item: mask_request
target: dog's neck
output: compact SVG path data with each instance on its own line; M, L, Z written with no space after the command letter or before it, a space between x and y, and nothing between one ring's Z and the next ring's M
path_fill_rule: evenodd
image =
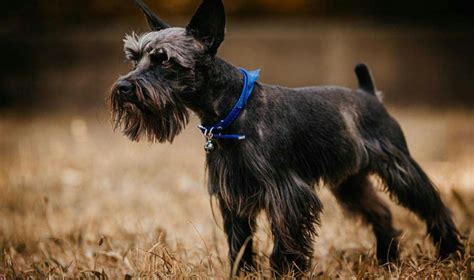
M243 77L239 69L219 57L215 57L213 62L205 66L205 70L201 70L200 73L202 76L201 89L193 93L193 96L187 100L186 105L200 117L202 124L213 124L226 116L230 111L239 98L242 91L242 87L244 86Z

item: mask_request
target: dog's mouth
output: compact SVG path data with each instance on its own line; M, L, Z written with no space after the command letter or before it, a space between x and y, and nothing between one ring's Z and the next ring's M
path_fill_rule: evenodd
M190 119L186 108L179 98L173 95L172 91L158 86L154 86L149 82L141 80L132 81L134 90L125 94L119 91L117 84L112 87L109 99L109 104L111 112L112 123L114 130L120 129L122 133L133 141L139 141L144 138L150 142L173 142L175 136L181 132Z

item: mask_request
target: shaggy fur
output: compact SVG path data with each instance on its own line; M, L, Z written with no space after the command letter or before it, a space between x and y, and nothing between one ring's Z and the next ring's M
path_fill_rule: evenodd
M209 193L218 199L224 222L224 229L228 239L231 265L244 270L255 270L252 247L256 215L264 210L271 223L274 245L270 260L276 274L285 274L291 270L306 271L310 268L314 242L322 206L314 187L318 183L326 184L347 211L363 218L372 228L377 240L377 256L381 263L396 260L398 255L397 231L393 226L390 210L377 195L369 179L372 174L381 178L392 198L425 221L428 232L443 258L462 248L456 228L435 187L409 153L402 130L398 124L388 113L379 98L368 68L362 64L355 68L360 87L356 90L335 86L306 87L294 89L257 82L247 105L235 122L227 129L226 133L247 135L243 141L225 139L215 140L216 150L206 157ZM225 16L222 0L204 0L202 4L186 29L169 28L140 1L136 1L147 17L153 32L138 36L133 34L125 39L125 53L134 65L134 70L120 79L112 90L110 99L114 125L132 140L172 141L188 122L187 108L195 112L204 124L212 124L225 117L239 97L244 80L238 69L214 54L224 38ZM241 249L243 253L240 259L236 259ZM118 87L125 82L128 88Z

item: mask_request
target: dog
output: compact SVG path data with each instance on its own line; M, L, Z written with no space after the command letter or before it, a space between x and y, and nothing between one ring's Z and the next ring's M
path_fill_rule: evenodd
M194 112L203 124L200 128L205 137L206 160L209 192L218 199L228 243L231 267L244 272L255 270L252 243L257 214L264 211L270 221L274 244L270 259L271 266L277 275L283 275L292 271L306 272L310 269L313 247L323 207L313 186L323 182L332 192L345 210L361 218L371 226L376 238L376 254L380 263L397 261L399 245L396 239L400 232L394 228L389 208L377 195L369 176L378 176L394 200L414 213L426 223L428 232L442 259L463 248L458 231L435 186L410 154L404 135L397 121L389 115L379 97L368 67L361 63L354 69L359 82L358 90L335 86L292 88L265 84L257 81L259 73L239 69L216 55L224 39L226 18L222 0L204 0L186 28L171 27L154 14L141 0L134 0L145 15L151 31L141 35L127 35L124 41L125 56L133 65L133 70L116 81L110 93L110 103L113 126L133 141L170 142L184 129L189 119L189 110Z

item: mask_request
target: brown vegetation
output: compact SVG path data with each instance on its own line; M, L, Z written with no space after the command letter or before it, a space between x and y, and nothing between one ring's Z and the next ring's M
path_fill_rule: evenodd
M214 223L204 182L204 153L202 149L203 139L192 123L173 145L155 145L131 143L118 134L113 134L106 117L73 117L72 116L2 117L0 127L0 279L14 277L44 278L48 276L63 277L111 278L150 277L159 279L196 277L201 278L225 278L230 270L226 258L227 250L219 216ZM350 278L467 279L473 278L473 246L471 229L474 223L473 156L472 144L474 139L472 125L474 118L471 111L434 113L426 111L392 110L405 129L412 152L440 188L443 198L453 211L456 222L466 237L467 253L459 260L436 261L435 252L424 232L424 226L416 217L392 203L397 228L403 229L401 265L377 266L374 256L374 239L369 230L359 222L344 218L334 199L324 187L318 188L325 206L320 236L317 240L312 276L318 276L323 279L339 277ZM256 245L265 253L258 256L261 274L255 275L261 278L270 276L267 256L272 244L262 216Z

